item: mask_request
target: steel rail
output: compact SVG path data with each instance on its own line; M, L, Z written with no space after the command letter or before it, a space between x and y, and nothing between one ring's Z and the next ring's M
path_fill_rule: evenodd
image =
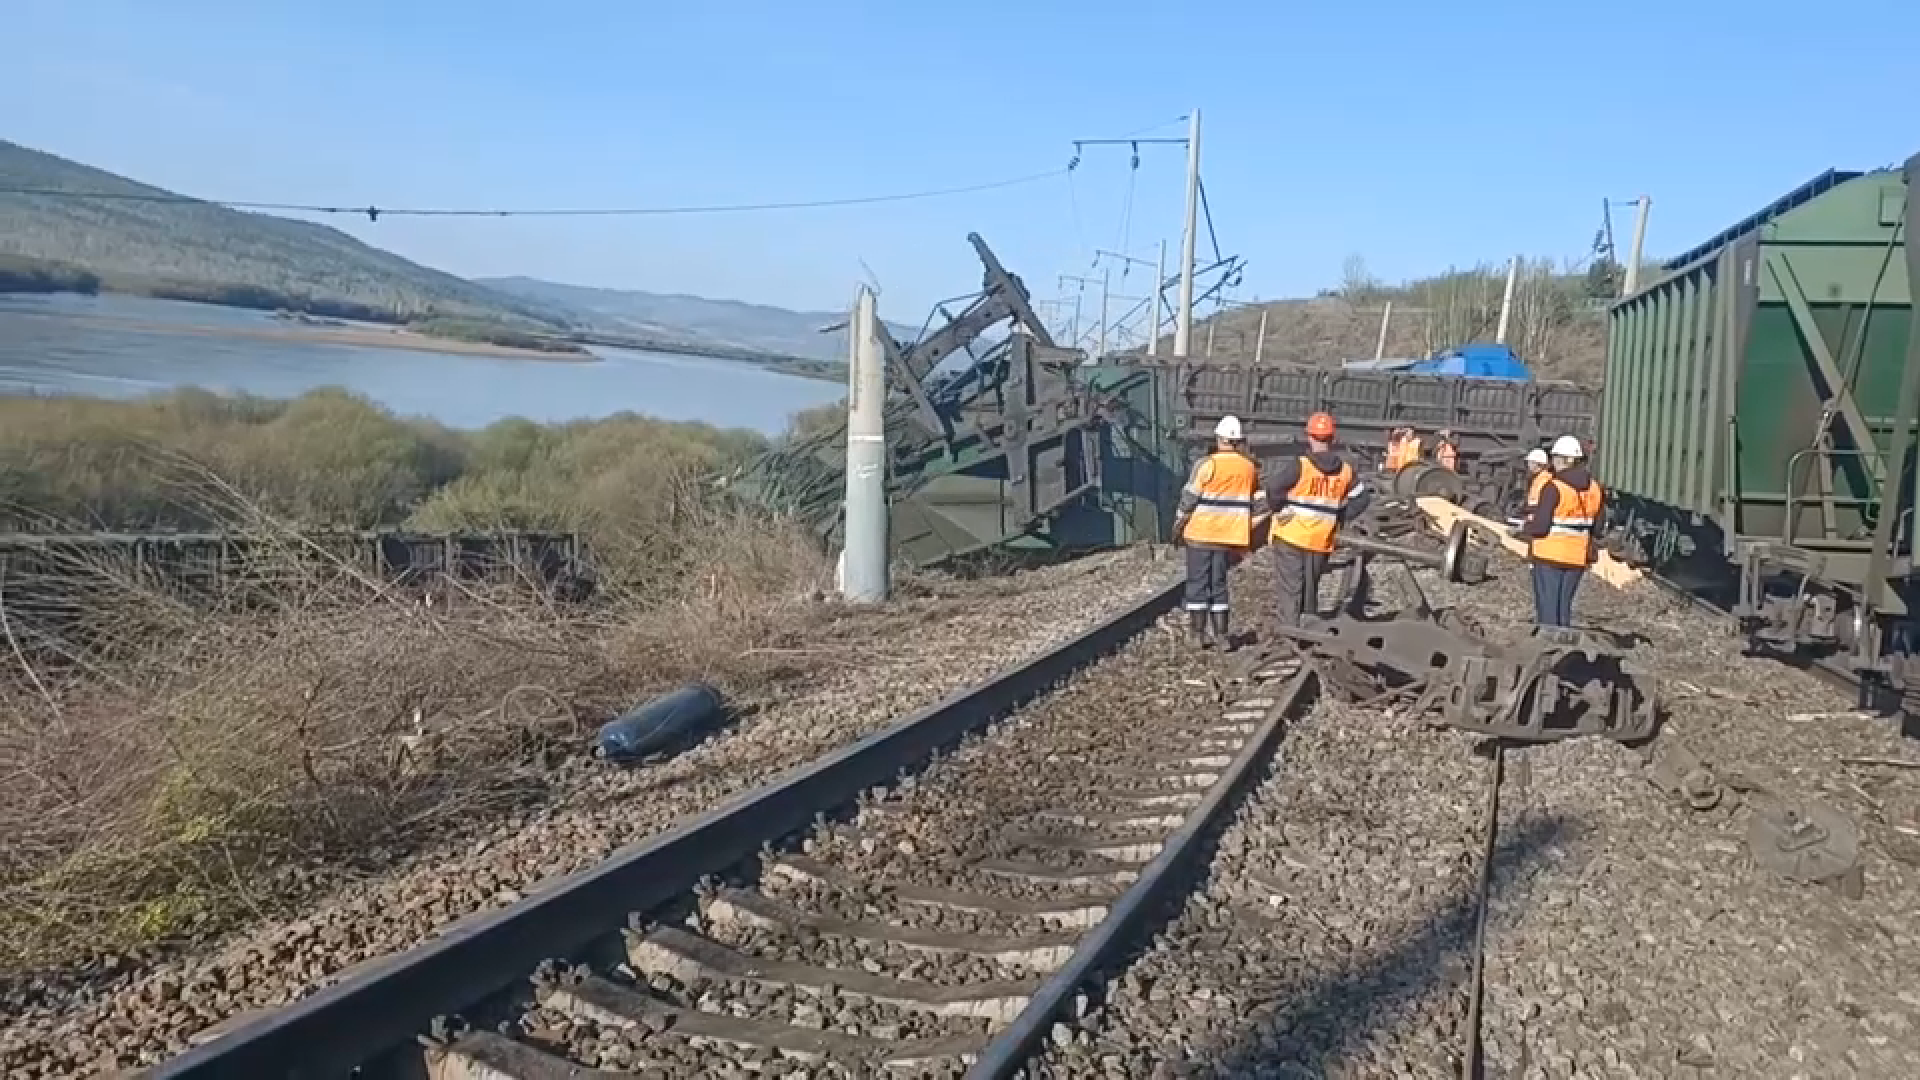
M1485 1075L1483 1019L1486 946L1493 867L1499 835L1500 793L1504 777L1505 744L1495 739L1491 746L1487 771L1489 782L1483 812L1481 856L1473 897L1474 917L1471 948L1472 959L1468 991L1468 1017L1466 1023L1466 1043L1462 1061L1462 1077L1477 1080Z
M1782 654L1771 658L1812 675L1833 688L1854 693L1856 704L1864 702L1869 691L1867 681L1851 670L1834 665L1829 659L1809 657L1802 663L1788 663ZM1729 610L1648 569L1644 578L1666 593L1696 610L1737 626L1737 619ZM1910 703L1903 699L1903 711Z
M162 1064L145 1074L153 1080L316 1080L338 1077L412 1041L440 1016L456 1014L528 977L543 960L570 956L626 925L631 913L652 910L683 896L705 877L722 873L825 813L852 803L866 789L887 784L1132 639L1177 605L1183 586L1175 582L1057 648L958 693L873 735L819 758L666 833L641 841L508 907L458 923L430 942L378 961L368 970Z
M1309 698L1318 678L1311 666L1302 666L1283 688L1228 767L1131 886L1118 899L1106 917L1079 942L1069 960L1037 990L1025 1009L987 1044L965 1076L967 1080L1006 1080L1016 1075L1044 1044L1054 1022L1063 1014L1079 990L1133 946L1146 923L1161 911L1164 901L1179 889L1182 876L1203 851L1201 842L1246 787L1256 770L1272 759L1288 718Z

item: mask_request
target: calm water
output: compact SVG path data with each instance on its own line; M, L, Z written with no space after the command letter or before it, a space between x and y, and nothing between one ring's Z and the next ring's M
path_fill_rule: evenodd
M184 386L273 397L290 397L321 386L344 386L403 414L427 416L456 427L479 427L513 414L544 422L599 417L626 410L659 417L778 432L793 412L842 398L842 385L771 373L746 365L682 356L595 347L599 363L567 363L288 340L267 340L152 329L153 324L206 328L285 327L265 313L135 297L0 295L0 392L133 397Z

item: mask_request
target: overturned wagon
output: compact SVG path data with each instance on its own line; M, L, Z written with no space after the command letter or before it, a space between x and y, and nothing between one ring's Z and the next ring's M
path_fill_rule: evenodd
M1302 426L1314 412L1327 411L1338 419L1341 445L1357 450L1364 462L1379 462L1392 430L1406 425L1429 435L1445 428L1455 433L1460 451L1459 479L1429 477L1444 486L1419 493L1447 496L1486 517L1503 517L1525 489L1525 452L1563 433L1591 439L1600 413L1597 393L1571 383L1482 377L1187 363L1165 369L1176 440L1191 448L1204 445L1219 417L1237 414L1248 427L1249 442L1257 456L1268 458L1299 451Z
M983 269L981 288L956 312L942 306L933 329L912 343L897 342L883 326L878 333L888 381L886 474L891 552L903 562L926 567L982 552L1070 553L1169 537L1183 475L1220 417L1233 413L1247 422L1257 455L1285 454L1309 415L1324 408L1339 418L1341 442L1367 463L1376 460L1392 427L1451 428L1461 439L1463 474L1426 477L1434 485L1417 492L1456 498L1489 517L1503 513L1524 488L1524 452L1557 434L1591 435L1597 410L1594 393L1567 383L1469 376L1250 367L1229 360L1159 362L1148 356L1092 365L1083 351L1055 344L1019 277L1005 269L979 235L969 236ZM834 547L844 511L846 429L842 422L787 442L725 481L726 490L755 506L805 521Z

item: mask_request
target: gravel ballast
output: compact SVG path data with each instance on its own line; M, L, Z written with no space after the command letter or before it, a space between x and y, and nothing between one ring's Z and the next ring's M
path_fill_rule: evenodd
M1199 889L1108 990L1105 1004L1077 1024L1059 1029L1038 1071L1044 1077L1279 1076L1452 1077L1465 1000L1466 953L1486 765L1470 754L1470 741L1381 710L1356 708L1322 696L1309 715L1289 725L1275 765L1224 831ZM1262 558L1239 570L1234 583L1264 608L1270 576ZM1263 636L1272 634L1265 610L1244 621ZM1382 574L1375 596L1392 599L1390 575Z
M1653 748L1681 744L1723 776L1760 789L1701 813L1686 808L1651 783L1640 752L1608 741L1588 740L1511 752L1502 803L1502 836L1548 821L1566 825L1544 858L1497 860L1488 940L1486 1024L1490 1075L1561 1077L1718 1076L1912 1078L1920 1072L1920 853L1920 769L1844 764L1842 758L1920 759L1894 720L1853 713L1847 693L1773 660L1745 656L1723 623L1647 583L1622 592L1589 581L1578 599L1576 621L1645 637L1634 658L1660 674L1672 720ZM1755 861L1746 848L1748 821L1768 796L1818 800L1845 814L1860 829L1861 886L1857 899L1833 885L1791 883ZM1502 581L1462 597L1479 611L1528 610L1522 567L1507 561Z
M1841 759L1920 760L1893 720L1851 712L1848 693L1774 660L1743 656L1725 621L1646 583L1619 591L1590 579L1579 598L1577 622L1639 637L1631 658L1658 677L1671 722L1646 751L1598 738L1507 750L1491 896L1482 1023L1486 1076L1520 1078L1737 1076L1896 1078L1920 1072L1920 770ZM1475 736L1430 728L1385 710L1326 704L1289 730L1275 771L1224 835L1204 887L1112 986L1106 1005L1056 1036L1041 1070L1047 1076L1455 1077L1465 1050L1474 888L1489 772ZM1747 852L1747 822L1768 795L1825 802L1860 828L1861 889L1786 881ZM1525 565L1495 553L1496 581L1466 589L1420 574L1423 590L1499 640L1525 634L1532 614ZM1740 788L1708 812L1689 810L1656 785L1646 757L1682 745ZM1243 594L1261 589L1257 561L1237 575Z
M1178 563L1141 548L1002 579L943 584L930 596L903 599L875 617L889 627L858 655L825 667L808 693L756 712L713 739L661 765L630 770L571 762L558 798L532 813L484 827L473 837L409 860L393 870L338 892L297 920L269 920L245 933L164 961L57 990L34 982L9 987L0 1003L0 1072L12 1079L77 1076L151 1064L187 1048L195 1034L298 999L337 979L355 965L416 945L457 919L512 903L536 885L577 870L733 795L1069 639L1174 580Z

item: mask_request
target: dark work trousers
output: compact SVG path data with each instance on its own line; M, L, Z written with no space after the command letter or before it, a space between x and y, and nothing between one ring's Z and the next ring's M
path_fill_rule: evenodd
M1186 552L1185 609L1190 613L1206 612L1223 614L1229 612L1228 574L1232 564L1233 550L1211 545L1187 544Z
M1585 568L1564 566L1536 560L1532 565L1532 581L1537 624L1545 627L1568 628L1572 627L1572 610L1574 597L1585 574Z
M1319 581L1328 559L1327 554L1307 551L1277 540L1273 543L1278 604L1277 613L1282 626L1299 627L1304 614L1318 614Z

